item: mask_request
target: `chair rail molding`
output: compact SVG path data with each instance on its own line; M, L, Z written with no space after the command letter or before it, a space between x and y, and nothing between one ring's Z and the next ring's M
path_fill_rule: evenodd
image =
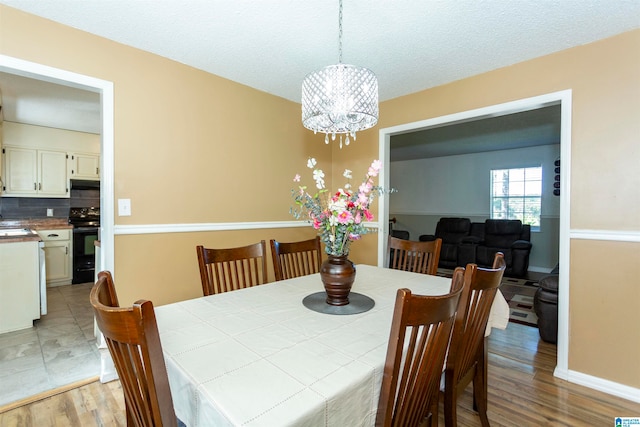
M263 221L261 222L231 222L209 223L159 224L119 225L114 226L114 235L121 235L152 234L195 232L244 230L255 229L269 229L286 228L309 227L310 223L306 221ZM378 222L366 222L365 227L379 229L380 227Z
M640 231L618 230L603 230L581 229L570 229L570 239L597 240L603 240L623 242L631 242L640 243Z

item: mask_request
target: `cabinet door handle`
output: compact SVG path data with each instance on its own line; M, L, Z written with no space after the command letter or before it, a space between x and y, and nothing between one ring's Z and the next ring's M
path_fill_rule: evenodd
M42 188L41 182L40 184L39 182L38 189L39 190L43 189Z
M47 237L59 237L59 234L48 234Z
M37 183L34 182L34 191L37 190Z
M65 255L68 255L69 251L69 249L67 245L65 248Z

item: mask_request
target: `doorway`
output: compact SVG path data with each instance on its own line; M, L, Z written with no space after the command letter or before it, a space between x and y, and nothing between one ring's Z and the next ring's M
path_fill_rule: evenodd
M102 128L100 165L101 175L100 204L102 208L100 229L101 233L101 239L100 264L103 269L114 272L114 122L114 96L113 83L103 80L7 56L0 54L0 72L9 73L36 80L45 81L97 93L100 95L100 104Z
M384 163L380 176L380 184L385 188L390 188L389 176L391 136L415 131L478 120L532 110L553 105L561 105L560 148L562 163L560 182L559 261L561 266L569 266L569 252L570 184L571 148L571 89L558 92L458 113L381 129L379 133L379 159ZM568 268L561 268L559 278L559 300L557 362L554 375L563 379L568 379L568 343L569 273ZM389 197L382 197L379 204L378 218L380 219L379 227L383 232L378 234L378 265L384 264L386 237L389 232Z

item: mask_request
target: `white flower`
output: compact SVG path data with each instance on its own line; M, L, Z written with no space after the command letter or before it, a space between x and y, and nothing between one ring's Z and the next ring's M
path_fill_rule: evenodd
M316 183L316 187L319 189L323 189L324 187L324 176L325 176L322 170L317 169L313 171L313 179L314 179Z
M307 167L311 169L313 169L317 163L315 158L309 158L307 163Z
M343 176L348 179L352 179L352 171L348 169L345 169Z
M346 210L346 205L347 201L341 198L335 201L331 200L328 204L328 209L333 212L337 212L339 213L345 210Z

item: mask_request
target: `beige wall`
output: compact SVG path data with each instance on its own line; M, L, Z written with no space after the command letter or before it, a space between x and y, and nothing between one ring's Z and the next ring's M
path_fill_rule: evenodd
M116 225L129 224L289 220L291 176L303 170L307 156L314 156L325 162L334 161L331 175L337 183L344 167L362 172L378 154L378 129L566 89L573 89L571 229L637 231L640 214L638 146L640 102L640 31L635 31L382 103L379 127L358 134L358 140L345 149L324 146L321 135L315 135L301 127L299 105L185 66L7 8L0 5L0 53L115 82L115 197L132 199L132 217L116 217ZM627 313L635 312L639 297L635 267L640 256L637 243L582 241L572 240L569 369L640 389L640 373L633 357L640 344L640 330ZM194 244L239 245L273 236L294 237L300 230L252 230L248 231L116 236L116 277L123 302L142 297L154 299L159 304L199 294ZM354 262L376 263L376 237L370 235L353 247ZM612 268L616 281L610 280Z
M640 232L640 119L640 29L594 43L553 54L382 103L378 128L384 128L568 89L572 89L571 187L570 230ZM569 369L636 388L640 388L640 370L636 355L640 346L640 329L632 314L637 311L640 289L636 269L640 261L640 243L633 242L585 240L571 239L569 338ZM358 138L358 147L368 147L357 152L366 157L376 156L378 151L378 135L371 132ZM352 155L350 151L333 149L335 163Z
M310 155L330 165L330 148L319 142L300 125L300 105L155 55L125 46L0 5L0 53L114 82L115 148L115 198L131 198L132 216L115 218L116 225L290 221L291 190L295 173L302 173ZM269 239L278 233L262 230L258 232L201 233L116 236L114 249L116 285L123 304L144 296L161 304L192 296L199 285L195 261L195 244L239 246L250 243L252 239ZM184 257L182 250L186 241L193 245Z

